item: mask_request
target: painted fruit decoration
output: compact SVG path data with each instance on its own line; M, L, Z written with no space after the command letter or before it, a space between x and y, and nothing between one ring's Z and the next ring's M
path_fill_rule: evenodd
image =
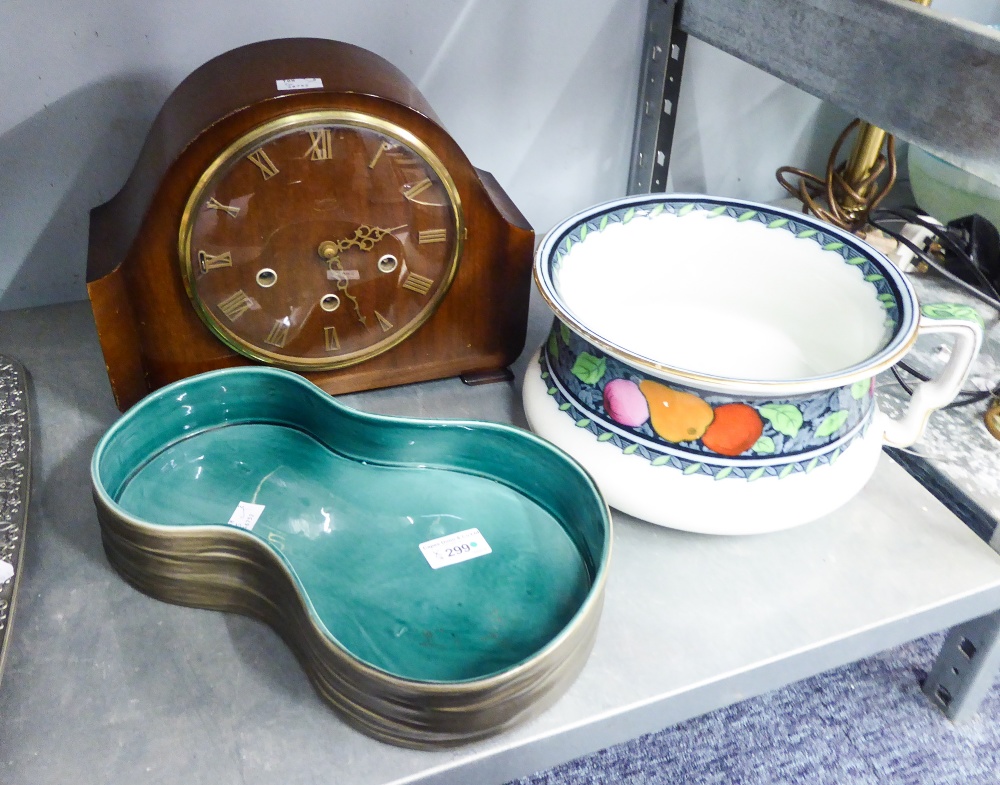
M603 390L604 409L612 420L627 427L636 428L649 421L654 432L666 441L673 443L700 440L705 447L720 455L735 457L752 448L764 432L764 423L759 413L752 407L743 403L728 403L713 407L697 396L651 380L644 380L637 384L633 380L618 378L606 383Z
M704 445L709 449L719 454L732 457L739 455L752 447L762 435L764 426L762 419L754 408L746 404L737 402L720 405L714 409L714 418L701 438Z
M604 408L608 414L615 422L630 427L638 427L644 424L650 417L650 410L646 398L636 383L627 379L614 379L605 385L603 393Z
M711 423L714 415L712 407L702 399L693 394L676 390L660 383L644 379L638 386L649 405L651 427L664 440L674 443L697 440L702 437Z
M794 404L767 402L759 408L737 401L713 405L699 396L650 379L612 378L601 387L600 383L610 370L605 358L582 352L575 357L571 372L587 389L600 389L604 412L616 423L634 430L648 424L655 434L663 440L674 444L699 441L706 450L727 457L735 457L751 451L760 454L772 454L775 449L773 438L764 436L766 420L779 433L794 439L803 426L803 414ZM847 421L850 413L844 409L835 409L827 414L815 429L815 438L826 438L837 432ZM858 402L872 393L872 380L861 380L851 387L851 397ZM550 338L550 352L558 353L558 334L553 332ZM584 419L576 423L586 425L591 421Z

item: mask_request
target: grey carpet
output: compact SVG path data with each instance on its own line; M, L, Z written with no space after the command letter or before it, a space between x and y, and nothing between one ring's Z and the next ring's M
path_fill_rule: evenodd
M620 745L516 781L516 785L589 785L619 783L642 785L856 785L996 785L1000 779L1000 686L993 686L976 717L957 726L934 708L920 691L919 682L931 666L943 640L943 634L929 636L869 658Z

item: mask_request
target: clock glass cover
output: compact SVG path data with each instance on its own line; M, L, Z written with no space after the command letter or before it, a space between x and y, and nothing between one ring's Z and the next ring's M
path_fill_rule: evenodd
M188 200L181 223L179 253L185 288L199 316L218 338L239 353L259 361L297 370L324 370L349 365L381 353L406 338L433 314L455 276L465 229L457 190L447 171L435 155L412 134L388 122L355 112L330 110L304 113L272 121L251 131L229 146L204 173Z

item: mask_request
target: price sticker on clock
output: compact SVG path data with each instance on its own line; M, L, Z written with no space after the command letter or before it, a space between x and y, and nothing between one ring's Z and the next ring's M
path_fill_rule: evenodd
M277 90L282 92L287 91L314 89L323 89L323 81L319 78L292 78L290 79L280 79L276 80L276 86Z
M431 568L436 569L462 562L492 553L492 550L478 529L473 528L424 542L418 546Z

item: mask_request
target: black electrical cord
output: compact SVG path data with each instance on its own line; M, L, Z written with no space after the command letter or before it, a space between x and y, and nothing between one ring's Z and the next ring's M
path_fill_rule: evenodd
M1000 382L987 390L964 390L959 393L955 400L940 408L947 409L978 403L987 400L1000 394ZM903 378L899 371L902 370L923 382L929 381L929 377L917 371L906 363L898 362L891 370L898 384L907 394L912 395L914 391Z
M901 220L919 225L931 232L942 247L950 253L953 261L957 260L961 265L963 271L977 279L981 287L986 290L986 294L991 295L995 301L1000 301L1000 295L993 283L983 272L979 265L969 255L966 249L957 243L953 236L953 226L946 227L937 222L930 220L927 215L914 208L902 207L893 209L885 209L883 213L896 216ZM998 307L995 302L991 302L992 307Z
M913 222L907 216L899 214L897 210L880 210L878 218L869 217L870 224L904 245L930 267L964 291L1000 312L1000 294L961 248L949 237L945 228L922 220ZM967 266L981 280L987 292L965 281L953 273L930 254L903 234L887 226L883 213L888 213L895 219L913 223L918 223L932 231L940 241L953 243L954 250Z
M927 220L924 214L906 207L881 209L868 217L869 224L895 239L914 253L921 261L966 292L1000 312L1000 294L962 247L954 240L947 227ZM970 284L949 270L931 254L900 232L886 225L888 219L917 224L929 230L947 251L958 258L966 269L982 284L982 289ZM978 403L1000 395L1000 381L986 390L961 390L955 400L942 408L949 409ZM903 362L898 362L891 370L897 382L907 394L912 395L914 390L902 377L900 369L923 383L930 378Z

